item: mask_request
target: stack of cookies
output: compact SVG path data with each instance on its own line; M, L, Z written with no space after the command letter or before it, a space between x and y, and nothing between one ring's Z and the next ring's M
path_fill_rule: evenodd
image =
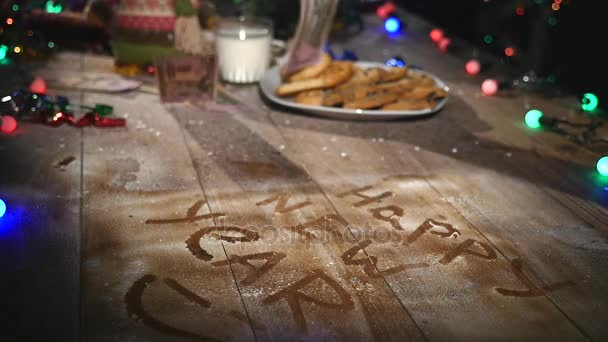
M348 61L333 61L329 55L325 54L319 64L306 68L285 78L285 82L276 89L277 96L288 97L293 96L296 103L318 106L338 107L349 109L410 110L432 109L441 99L447 96L446 91L436 85L435 81L426 75L413 72L409 72L408 68L387 68L375 67L363 69Z

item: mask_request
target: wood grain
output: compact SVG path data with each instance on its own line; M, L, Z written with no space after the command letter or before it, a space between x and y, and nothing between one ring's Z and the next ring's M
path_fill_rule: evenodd
M361 267L346 267L341 259L343 254L353 246L350 224L339 216L315 183L311 181L307 173L283 156L282 138L269 122L242 121L243 117L188 107L178 107L173 111L184 127L191 153L212 212L223 212L228 214L218 225L242 227L258 234L260 239L245 243L224 243L236 278L240 280L242 297L252 320L260 322L266 329L256 329L256 337L261 340L310 338L317 340L343 339L416 340L424 338L392 291L381 277L369 277ZM284 257L274 266L253 282L245 282L250 276L251 271L234 261L235 257L270 252L279 254ZM264 116L241 107L250 116L264 121ZM318 279L309 285L306 281L312 275ZM359 256L364 260L369 260L364 250ZM307 299L299 295L295 291L312 296ZM218 264L227 265L219 256ZM330 217L332 222L325 222L324 217ZM323 275L323 283L319 283L319 275Z
M112 103L117 114L129 117L127 128L108 129L86 128L84 139L84 177L83 226L86 233L83 255L83 338L90 340L122 340L135 335L138 339L169 340L253 340L253 332L240 298L234 279L229 269L210 267L190 254L185 241L193 232L212 223L197 177L177 123L160 104L157 96L139 94L122 97L99 94L88 94L85 99L88 103ZM225 253L219 242L205 247L216 255Z
M335 122L303 116L288 116L271 110L270 115L288 143L284 153L294 162L302 166L325 191L339 214L352 224L361 228L363 236L371 236L382 229L397 233L401 242L416 232L426 220L431 219L456 227L460 233L457 238L439 238L427 233L406 248L399 245L384 244L372 245L369 252L380 259L402 264L426 262L431 267L418 270L415 276L399 273L385 278L429 338L465 337L475 335L490 339L506 336L517 339L533 336L542 337L554 333L555 338L566 337L583 340L585 336L543 295L519 301L501 294L498 289L521 289L522 272L514 269L512 262L472 225L430 185L429 179L436 176L416 165L413 161L403 163L401 155L406 147L412 150L412 146L393 140L395 132L405 136L414 131L422 132L433 130L424 127L424 123L435 126L431 120L412 126L412 122L368 124L348 122ZM451 259L450 252L471 239L476 242L470 247L480 255ZM362 195L374 196L390 192L390 197L382 198L380 202L361 203ZM450 308L457 302L462 303L464 296L469 306L455 314ZM359 192L360 195L342 195L344 190L372 187ZM381 208L380 217L395 214L391 219L374 220L373 214L378 212L377 208ZM562 331L554 330L554 326L562 327ZM482 256L492 256L488 261Z

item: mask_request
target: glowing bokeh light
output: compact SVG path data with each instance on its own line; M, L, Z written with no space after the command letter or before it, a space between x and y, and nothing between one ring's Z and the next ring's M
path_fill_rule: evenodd
M437 43L444 37L444 33L441 29L437 28L431 30L430 35L431 40L436 43Z
M6 212L6 206L5 202L1 199L0 200L0 218L3 217Z
M61 13L63 9L62 5L60 4L55 4L54 1L50 0L48 0L45 4L46 11L49 13Z
M0 130L0 131L4 133L9 134L15 131L17 127L17 121L12 116L8 115L3 115L1 119Z
M498 83L496 80L492 79L487 79L482 83L481 87L483 94L490 96L495 95L498 91Z
M451 39L446 37L445 37L441 39L438 44L439 50L442 52L447 52L448 49L451 44Z
M586 93L583 95L581 107L584 111L592 111L596 109L599 103L599 99L598 98L595 94L590 93Z
M599 173L603 176L608 176L608 156L604 156L597 161L596 168Z
M401 28L401 23L398 18L392 17L390 17L385 21L384 26L386 31L390 33L394 33L398 32Z
M5 59L8 51L8 47L5 45L0 45L0 60L1 60Z
M541 111L536 109L532 109L526 113L524 120L527 126L531 128L539 128L541 127L540 118L544 115Z
M467 73L468 74L472 76L476 75L480 72L481 68L481 65L479 61L474 59L470 60L465 64L465 69Z

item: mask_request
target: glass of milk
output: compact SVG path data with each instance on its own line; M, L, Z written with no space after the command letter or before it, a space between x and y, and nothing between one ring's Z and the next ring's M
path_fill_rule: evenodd
M259 81L270 65L271 57L271 44L273 36L273 26L271 21L261 18L239 17L225 17L219 19L216 29L216 52L222 80L233 83L251 83Z

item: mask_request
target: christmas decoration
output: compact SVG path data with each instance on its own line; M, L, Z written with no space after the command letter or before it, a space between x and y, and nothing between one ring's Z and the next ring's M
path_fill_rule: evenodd
M495 95L498 91L499 86L497 81L493 79L487 79L485 80L484 80L481 86L482 92L486 95L491 96Z
M395 56L395 57L388 59L385 63L387 66L392 67L405 67L406 64L405 60L398 56Z
M444 33L441 29L435 28L430 33L430 37L433 42L437 43L444 37Z
M34 93L41 94L46 94L47 88L46 83L43 78L38 77L34 79L34 80L30 85L29 89Z
M1 122L0 129L3 133L9 134L15 131L17 127L17 124L16 119L9 115L4 115L0 118Z
M91 16L97 18L108 17L104 13L108 11L114 20L104 23L108 29L112 26L111 46L117 65L136 65L146 67L153 64L154 58L163 56L183 54L201 54L211 49L201 37L200 27L196 11L191 0L157 0L153 1L137 0L119 0L115 8L110 7L110 3L104 0L94 0L90 7L92 12Z
M379 17L383 19L385 19L389 17L395 10L395 5L391 2L389 1L382 5L377 8L376 12Z
M597 161L596 166L597 171L603 176L608 176L608 156L604 156Z
M1 199L0 200L0 218L3 217L6 212L6 206L5 202Z
M35 93L25 90L17 90L10 95L4 96L1 103L0 112L8 113L13 117L26 121L37 122L52 126L56 126L66 123L76 127L90 126L103 127L117 127L126 125L126 120L122 118L113 118L105 117L112 114L113 108L110 106L102 104L97 104L93 107L83 106L77 106L88 111L77 119L73 111L73 108L66 97L60 96L50 96ZM3 117L2 126L4 131L5 121L7 115ZM8 121L7 125L10 129L12 122Z
M540 121L543 116L543 113L539 110L535 109L531 109L533 110L528 111L525 116L525 122L528 127L533 128L539 128L541 127L541 123Z
M475 59L471 59L473 60L469 60L465 65L465 69L468 75L474 76L476 75L480 72L481 68L481 65L479 61Z
M14 60L28 59L49 56L54 50L54 42L48 41L42 33L41 30L35 29L32 23L33 3L25 1L5 0L0 0L0 64L4 64L9 63Z
M443 37L437 44L440 51L444 53L448 51L448 49L451 44L451 39L446 37Z
M394 16L391 16L385 20L384 25L385 30L389 33L396 33L400 31L402 26L400 19Z
M581 106L582 110L587 111L592 111L596 109L599 103L599 100L597 96L592 93L585 93L581 101Z

